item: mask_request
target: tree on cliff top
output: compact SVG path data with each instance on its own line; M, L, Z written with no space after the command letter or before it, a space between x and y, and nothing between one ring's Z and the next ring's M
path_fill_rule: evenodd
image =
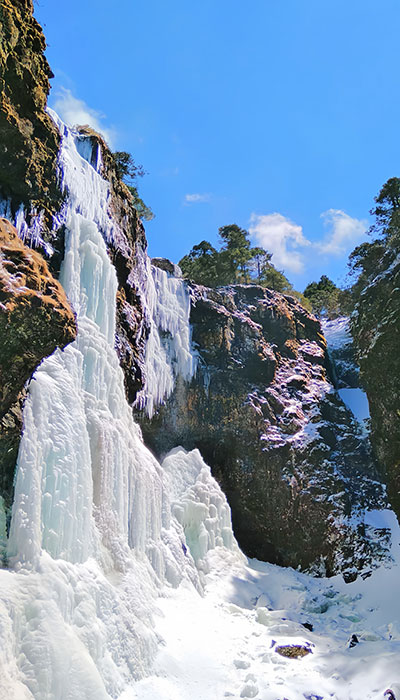
M394 177L388 180L382 187L379 193L375 198L376 206L370 210L370 214L375 216L375 221L370 229L370 233L375 232L386 237L392 228L400 229L400 178Z
M134 160L133 156L129 153L124 151L118 151L113 153L114 163L117 177L126 184L132 196L134 206L138 213L139 217L147 221L154 219L154 214L151 209L147 206L139 195L136 183L137 177L143 177L146 173L142 165L137 165Z
M360 300L362 293L379 274L387 270L400 251L400 178L392 177L384 184L374 201L376 205L370 212L376 218L369 230L370 237L377 236L370 242L365 242L355 248L349 256L349 266L352 274L356 276L356 280L351 289L353 309Z
M294 295L307 305L308 303L299 293L295 293L291 284L283 273L275 268L271 261L271 254L261 247L252 247L249 238L249 232L235 224L219 227L219 236L221 243L221 247L218 251L207 241L203 241L199 244L194 246L190 252L182 258L179 264L185 277L191 279L195 282L207 286L214 287L240 283L251 283L260 285L280 292Z
M322 275L318 282L314 281L308 284L304 291L304 295L310 302L312 307L313 313L319 316L325 315L331 318L337 317L341 313L340 300L340 294L341 290L325 275Z

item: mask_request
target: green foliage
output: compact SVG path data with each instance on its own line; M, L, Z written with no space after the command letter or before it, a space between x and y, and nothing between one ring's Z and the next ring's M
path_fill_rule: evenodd
M363 292L379 274L385 271L400 252L400 178L395 177L389 179L383 186L375 199L376 206L369 212L376 218L369 231L370 237L377 236L370 242L365 242L355 248L349 256L349 263L350 271L356 279L350 291L352 309L356 308Z
M282 293L291 293L293 289L292 285L283 273L277 269L269 262L263 266L259 279L259 283L263 286Z
M123 180L134 181L138 177L142 177L146 174L142 165L136 165L132 155L130 153L123 151L118 151L113 153L113 157L115 162L116 173L118 178Z
M146 205L138 193L137 187L133 185L128 185L128 188L132 196L133 200L133 205L138 212L139 218L143 219L147 221L154 219L154 214L150 208Z
M142 165L137 165L130 153L123 151L118 151L113 153L114 163L117 177L121 180L125 182L132 196L132 201L133 205L137 211L140 218L148 221L154 219L154 214L150 208L146 205L139 195L136 183L137 177L143 177L146 173Z
M179 263L184 276L199 284L214 287L242 283L246 284L250 283L257 284L277 291L295 296L311 310L310 302L304 298L302 294L295 292L289 281L283 273L275 268L271 261L271 254L261 247L251 247L248 231L234 224L219 228L219 236L222 246L218 252L207 240L193 247L189 254L185 255Z
M227 284L238 282L248 283L250 276L250 272L248 264L252 257L252 252L248 232L235 224L230 225L219 228L219 236L222 244L222 248L220 252L220 264L222 277L226 279Z
M342 313L341 309L340 300L341 291L326 275L322 275L319 282L312 282L308 284L304 291L304 295L310 302L312 307L313 313L319 317L322 316L327 316L330 318L334 318L338 316Z
M369 232L377 232L385 237L390 236L390 229L393 228L399 229L400 221L400 178L394 177L388 180L383 186L375 199L376 206L369 213L375 217L375 221Z
M215 248L208 242L204 240L201 243L193 247L189 254L183 257L179 263L182 270L183 275L188 278L199 284L203 284L211 287L218 286L220 280L219 261L219 255Z

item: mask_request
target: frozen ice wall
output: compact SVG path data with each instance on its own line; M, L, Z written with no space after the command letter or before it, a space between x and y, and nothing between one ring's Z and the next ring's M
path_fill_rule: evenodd
M108 213L109 192L107 183L83 156L88 156L81 144L78 153L75 134L56 119L62 135L60 168L68 199L63 215L66 228L66 250L60 278L77 315L78 334L75 342L43 361L31 381L24 411L24 429L18 458L12 519L7 550L9 568L0 570L0 696L36 700L95 700L118 697L127 683L146 674L158 644L151 623L155 599L164 586L177 586L184 576L200 591L202 586L196 562L204 564L208 551L219 546L241 558L230 528L230 516L226 501L197 452L171 454L162 468L144 445L125 398L123 376L114 347L117 276L108 256L105 241L120 234ZM193 370L188 321L189 303L183 283L154 268L148 280L148 303L153 325L147 363L148 408L166 396L175 371L189 377ZM0 546L4 549L4 511L0 502ZM151 357L160 351L161 365Z
M182 278L172 276L165 271L153 265L147 260L147 268L144 278L143 291L146 302L146 311L150 327L150 332L146 347L145 368L145 382L143 390L138 394L137 405L140 409L145 409L149 417L153 416L155 408L170 396L173 390L176 376L181 375L184 379L188 380L195 374L197 359L191 347L191 333L189 320L190 314L190 297Z

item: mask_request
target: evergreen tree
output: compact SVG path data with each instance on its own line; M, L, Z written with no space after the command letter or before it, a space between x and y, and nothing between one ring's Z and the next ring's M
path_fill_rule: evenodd
M308 284L304 291L304 296L310 301L313 311L317 316L321 316L325 315L331 318L337 317L341 313L340 306L340 290L326 275L322 275L319 282L312 282Z
M220 284L221 277L219 255L215 248L207 241L203 240L201 243L193 247L189 254L183 257L179 262L183 275L197 283L212 287Z
M148 221L154 219L154 214L151 209L147 206L139 195L136 183L137 177L142 177L146 174L142 165L137 165L130 153L123 151L117 151L112 154L114 159L114 164L117 176L121 180L126 184L132 196L132 203L138 213L139 217Z

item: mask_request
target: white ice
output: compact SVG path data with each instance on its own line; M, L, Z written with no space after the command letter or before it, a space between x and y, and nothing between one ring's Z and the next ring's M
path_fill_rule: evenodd
M0 543L9 568L0 571L0 636L3 642L0 652L0 697L31 698L38 700L80 700L116 697L131 679L142 677L150 666L156 647L152 616L156 597L164 586L176 586L185 577L198 592L203 587L182 527L172 512L168 478L145 445L125 397L123 376L115 350L115 301L118 282L104 243L117 231L108 213L108 185L76 149L76 135L57 120L63 137L60 158L62 182L68 197L64 213L66 229L66 250L60 278L78 318L77 341L43 361L31 381L24 411L24 426L16 470L15 493L7 552L4 545L4 507L0 502ZM148 299L159 328L171 332L171 358L188 377L192 369L186 349L190 341L190 328L182 329L181 308L187 313L187 296L181 286L155 273L158 300ZM223 498L208 469L203 468L204 494L215 503L214 490ZM222 524L214 523L215 537L206 548L218 545L227 522L227 506L221 507ZM232 536L224 543L240 556ZM186 455L182 463L190 470L191 457ZM192 456L198 466L199 455ZM175 492L175 507L180 500Z
M150 330L146 346L145 366L144 370L145 378L144 388L139 394L136 402L138 407L146 410L148 416L152 417L157 406L166 400L172 393L177 375L189 380L196 372L197 358L191 347L190 308L190 297L184 281L153 265L147 260L142 285L143 295L146 301L145 308Z

